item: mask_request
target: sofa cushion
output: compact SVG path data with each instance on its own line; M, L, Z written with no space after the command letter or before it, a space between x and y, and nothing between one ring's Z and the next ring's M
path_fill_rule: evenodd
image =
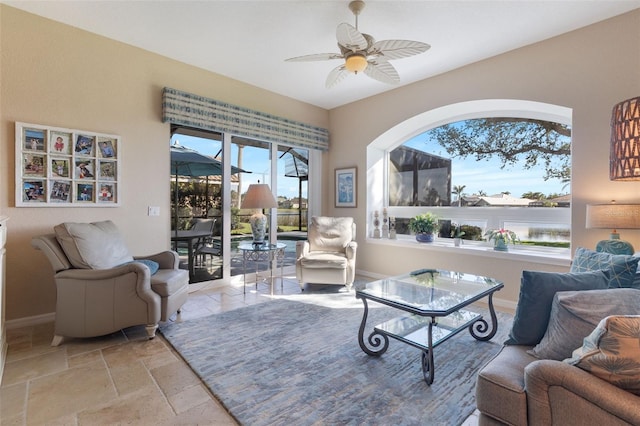
M616 255L602 252L598 252L581 247L576 250L571 266L570 272L582 272L598 270L611 270L611 281L608 287L634 287L634 282L640 259L639 257L628 255Z
M299 261L305 268L340 269L346 269L348 265L347 257L344 254L332 252L311 252Z
M604 318L610 315L631 315L640 313L640 290L634 289L609 289L603 290L559 292L554 296L548 327L546 332L540 343L533 348L530 353L535 356L542 359L553 359L561 361L572 356L572 352L582 345L583 339L589 335L600 322Z
M547 329L553 298L556 292L560 291L606 289L608 285L610 275L609 271L595 271L579 273L559 273L528 271L523 271L521 282L519 298L512 328L505 345L535 345L539 343Z
M152 290L163 298L170 296L184 288L188 283L189 278L188 271L181 269L161 269L151 277L151 286Z
M566 360L565 362L583 369L598 377L632 393L640 396L640 315L622 316L614 315L602 319L598 325L589 336L585 338L583 346L575 350L572 358Z
M60 224L54 227L56 237L70 262L75 268L84 269L108 269L133 260L133 258L125 244L115 224L111 220L91 223L72 223L68 222Z
M325 251L344 252L344 249L353 238L352 232L353 222L353 218L349 217L333 217L315 216L311 218L311 223L308 229L308 239L311 251Z

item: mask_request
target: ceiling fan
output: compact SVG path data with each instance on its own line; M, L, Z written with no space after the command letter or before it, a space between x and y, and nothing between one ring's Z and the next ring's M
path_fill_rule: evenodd
M358 29L358 16L365 6L364 1L354 0L349 3L349 8L355 16L355 28L346 22L338 25L336 33L340 53L324 53L307 55L286 59L291 62L319 61L337 59L344 59L344 63L331 71L328 76L325 84L327 88L331 88L341 81L351 72L356 74L363 72L370 77L383 83L396 84L401 81L397 71L388 60L404 58L420 54L428 50L432 46L422 42L406 40L384 40L376 42L372 36L362 33Z

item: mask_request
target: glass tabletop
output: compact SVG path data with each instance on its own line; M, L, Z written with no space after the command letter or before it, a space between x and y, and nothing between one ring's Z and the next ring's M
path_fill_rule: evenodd
M265 244L255 245L251 242L242 242L238 245L238 249L245 251L271 251L280 249L284 249L287 245L284 243L280 243L278 242L274 244L270 244L266 243Z
M356 288L356 296L376 301L408 311L426 315L443 316L460 309L502 288L505 284L493 278L444 270L426 269L416 273L410 273L371 282L358 284Z

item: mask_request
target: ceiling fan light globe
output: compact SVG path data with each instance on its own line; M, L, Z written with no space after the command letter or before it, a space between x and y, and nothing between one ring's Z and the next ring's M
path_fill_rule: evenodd
M367 67L368 63L366 57L357 53L346 58L345 67L348 71L356 73L364 71Z

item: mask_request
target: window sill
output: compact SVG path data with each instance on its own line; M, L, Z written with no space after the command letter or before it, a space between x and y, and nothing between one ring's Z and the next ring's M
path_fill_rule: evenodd
M443 238L436 238L434 242L430 243L418 243L413 236L408 236L400 235L396 240L384 239L367 238L366 242L372 244L386 245L413 248L420 250L436 251L491 258L508 259L516 261L522 261L533 262L551 265L569 267L571 262L570 251L567 249L548 247L541 247L510 245L508 252L495 251L492 246L485 242L477 242L464 240L461 246L455 247L453 243L453 239Z

